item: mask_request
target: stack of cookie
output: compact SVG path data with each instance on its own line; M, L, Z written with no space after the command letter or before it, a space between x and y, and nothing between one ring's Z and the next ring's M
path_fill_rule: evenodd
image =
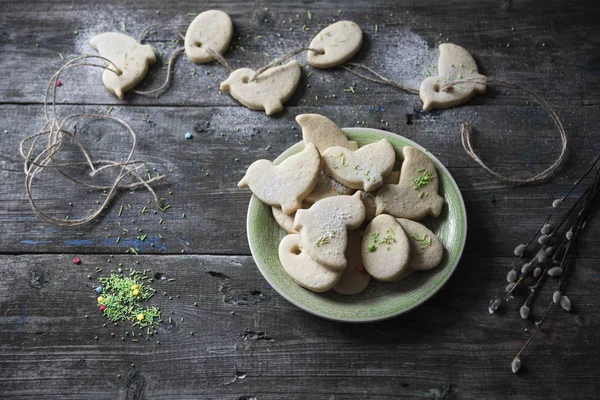
M442 261L444 249L439 239L426 227L417 221L429 215L436 217L440 215L445 200L439 196L437 170L427 156L413 147L404 147L401 171L393 171L396 159L396 153L390 143L385 139L359 147L357 143L349 140L340 128L326 117L316 114L303 114L295 118L302 128L305 149L276 165L267 160L258 160L251 165L238 186L249 187L260 200L272 206L274 218L288 234L279 244L279 258L284 269L299 285L316 292L324 292L331 289L343 294L357 294L366 289L371 278L388 282L403 279L413 271L423 271L435 268Z

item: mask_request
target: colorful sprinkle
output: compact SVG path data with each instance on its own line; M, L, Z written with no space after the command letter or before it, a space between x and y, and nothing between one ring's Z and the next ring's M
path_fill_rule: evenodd
M76 256L73 260L73 263L77 265L79 265L81 263L81 259L77 257Z
M185 139L192 139L193 137L193 135L189 132L188 131L185 135Z

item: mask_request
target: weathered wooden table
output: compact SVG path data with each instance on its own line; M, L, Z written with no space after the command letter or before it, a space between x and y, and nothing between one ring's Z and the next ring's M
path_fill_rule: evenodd
M309 399L384 398L469 399L597 399L600 381L599 247L600 219L590 220L567 291L575 307L570 315L554 308L543 329L524 356L525 366L518 376L510 371L510 361L534 327L533 319L525 321L516 316L523 293L501 314L490 317L486 307L514 261L513 248L531 234L548 213L552 200L564 194L600 150L600 27L600 3L548 1L394 2L213 2L105 1L98 3L63 1L3 1L0 22L1 121L0 198L0 398L114 399L119 398ZM301 138L293 117L306 112L322 113L342 125L381 128L406 136L426 147L450 169L465 197L469 220L467 248L454 276L432 300L408 314L379 323L349 324L322 320L291 305L268 286L254 264L246 240L245 217L250 194L235 185L253 160L274 157ZM196 66L183 57L176 62L171 88L157 98L129 95L121 102L102 86L99 70L90 68L66 72L58 92L59 114L102 111L126 120L139 134L138 156L169 178L156 189L173 206L166 212L154 213L148 192L122 193L99 222L77 228L57 228L34 216L25 194L22 161L17 151L19 140L43 127L43 91L49 78L65 61L83 53L91 53L88 38L105 31L122 31L136 37L150 24L164 25L149 37L162 60L140 87L157 87L164 78L163 64L177 39L170 26L183 32L195 14L213 7L229 13L235 25L235 41L225 56L233 66L258 67L295 47L307 45L320 26L342 18L356 21L364 30L365 44L356 59L399 81L417 86L437 59L437 42L450 41L471 50L484 74L535 89L554 105L564 122L569 138L568 158L555 178L544 184L515 188L499 183L468 158L460 145L459 124L466 120L476 127L475 145L490 166L522 177L545 168L559 152L558 136L548 116L520 93L493 89L464 106L444 111L423 112L418 97L362 80L342 70L304 70L300 87L283 112L273 117L243 107L217 88L228 72L218 64ZM120 263L125 267L147 268L167 278L153 281L159 294L152 300L174 323L161 325L152 339L133 342L125 324L102 326L106 321L97 310L93 286ZM102 194L77 187L48 172L33 192L43 209L62 217L82 217L102 199ZM74 129L96 157L124 158L126 142L119 127L103 121L78 121ZM534 304L532 314L539 318L545 301ZM139 255L124 254L130 246L139 249Z

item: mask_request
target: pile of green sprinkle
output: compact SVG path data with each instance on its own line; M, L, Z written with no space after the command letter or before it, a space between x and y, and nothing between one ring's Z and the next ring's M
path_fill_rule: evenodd
M142 306L141 303L145 302L151 298L154 294L155 290L147 285L143 284L139 277L142 273L138 271L132 270L129 275L113 273L108 277L99 279L101 286L94 290L99 294L97 299L99 307L103 313L110 321L115 322L123 320L128 320L133 322L132 326L137 326L144 327L158 325L161 320L161 311L156 307L152 307Z

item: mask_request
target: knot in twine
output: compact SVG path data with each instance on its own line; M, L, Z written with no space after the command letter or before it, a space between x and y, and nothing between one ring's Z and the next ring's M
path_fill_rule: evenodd
M82 66L89 66L108 70L114 73L119 74L118 68L109 60L101 56L85 55L76 58L68 62L56 72L50 80L46 89L44 106L45 120L44 128L40 132L26 137L20 142L19 151L24 160L24 166L26 190L29 201L36 214L46 221L59 226L77 226L85 224L100 216L104 209L108 207L115 196L118 190L131 189L143 186L153 195L156 206L160 209L160 201L150 184L165 178L165 176L144 179L138 171L146 165L146 161L138 160L133 160L137 139L135 132L126 122L119 118L113 116L100 114L76 114L70 115L59 121L56 112L56 82L63 71L70 68ZM41 210L32 194L35 178L48 169L52 169L57 171L66 178L75 183L90 188L108 191L104 201L92 214L84 218L69 220L56 218ZM131 148L125 161L103 160L93 160L89 153L76 135L66 130L65 126L67 122L77 118L103 119L116 121L127 129L131 136L132 140ZM70 167L86 167L90 169L89 176L93 178L103 171L111 169L117 169L118 173L112 185L96 185L81 181L70 175L65 169ZM76 143L85 158L85 162L65 163L56 163L53 158L58 154L65 143L65 139L71 139ZM114 67L114 71L107 66L86 62L79 61L89 59L100 59ZM39 151L38 141L45 139L45 143ZM131 178L134 182L123 183L124 178ZM54 87L52 96L49 101L49 93L52 86Z

